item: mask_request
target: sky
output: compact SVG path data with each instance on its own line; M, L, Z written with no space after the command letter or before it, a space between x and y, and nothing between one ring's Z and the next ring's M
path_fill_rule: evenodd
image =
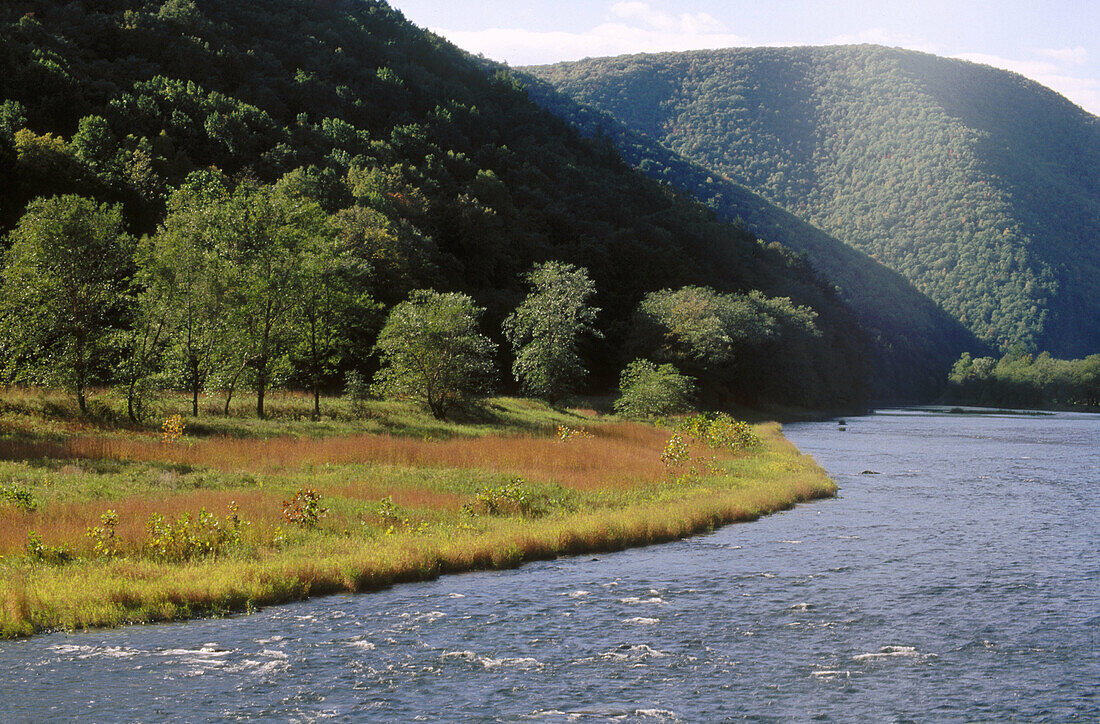
M1100 115L1100 0L809 0L389 0L407 19L442 36L467 51L518 66L621 54L746 46L775 46L868 43L911 49L982 63L1017 72L1052 88L1095 115Z

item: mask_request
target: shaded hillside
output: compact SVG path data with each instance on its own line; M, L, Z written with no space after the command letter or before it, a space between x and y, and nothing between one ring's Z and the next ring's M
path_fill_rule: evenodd
M9 230L34 197L73 192L124 205L130 231L150 234L163 221L168 194L194 171L214 167L234 181L277 185L314 199L331 215L348 209L371 250L372 295L388 307L418 287L465 291L488 308L485 325L491 333L524 293L521 275L536 260L559 259L587 267L595 283L605 341L585 351L599 385L608 390L621 367L632 312L647 291L700 283L731 293L755 289L813 307L821 333L810 346L768 348L775 374L767 386L734 391L742 397L814 405L855 404L866 394L867 338L829 284L791 251L760 242L744 229L718 222L710 210L629 168L613 150L589 140L531 101L508 72L487 73L465 53L406 22L384 3L353 0L271 0L260 5L242 0L83 0L62 5L44 0L13 0L0 5L0 77L4 78L0 123L0 222Z
M721 174L685 159L642 133L630 129L607 112L577 103L534 76L524 75L530 96L542 105L581 129L587 135L615 145L627 161L653 178L692 193L725 220L745 227L763 239L778 242L805 255L809 261L837 286L842 298L850 305L874 342L875 396L919 398L934 394L942 387L944 374L961 350L977 349L983 346L966 329L898 273Z
M529 69L578 100L606 110L631 127L688 158L719 171L900 272L989 344L1049 349L1059 355L1076 356L1100 349L1100 245L1100 121L1046 88L1009 72L914 52L870 46L736 49L598 59Z

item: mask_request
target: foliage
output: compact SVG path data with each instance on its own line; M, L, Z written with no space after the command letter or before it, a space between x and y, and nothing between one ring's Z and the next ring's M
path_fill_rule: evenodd
M39 507L31 490L25 486L20 485L15 482L0 485L0 500L6 501L14 507L24 512L33 512Z
M829 371L799 387L800 369L778 370L805 401L849 402L864 393L862 333L827 283L787 251L763 244L747 230L718 222L709 209L629 169L606 143L588 140L534 104L513 74L486 71L483 62L418 29L382 2L303 4L300 0L187 2L13 0L0 5L6 79L0 122L0 173L13 180L0 191L0 228L11 229L38 195L74 192L103 201L122 201L127 228L150 237L128 282L125 307L111 321L130 335L95 371L99 383L110 369L133 392L134 417L140 417L143 390L186 387L196 416L202 391L225 390L228 411L235 391L251 384L261 401L272 385L311 388L318 417L319 390L336 389L349 369L371 372L370 350L387 307L422 287L464 293L484 306L492 335L523 294L522 272L545 258L585 269L600 293L602 342L593 336L578 352L594 388L608 389L626 360L621 357L630 316L639 298L656 289L694 284L725 290L757 289L814 309L830 333L807 347L811 366ZM19 359L52 368L49 350L37 343L24 345Z
M468 514L475 515L482 511L488 515L515 515L530 516L538 512L536 505L536 497L525 479L517 477L510 479L507 483L497 486L488 485L479 488L475 495L475 502L465 505L464 509Z
M592 437L591 433L586 428L574 428L563 424L557 427L557 437L560 442L565 442L571 439L578 438L583 439Z
M108 510L100 517L100 525L87 527L87 537L93 542L93 552L98 556L108 558L116 556L119 551L119 542L116 529L119 522L119 515L113 510Z
M177 413L166 418L162 425L162 433L161 442L164 444L175 444L184 433L186 426L182 416Z
M793 367L802 358L800 353L821 336L813 309L794 305L789 298L769 298L756 291L745 294L722 294L711 288L687 286L677 290L662 290L648 294L639 305L634 320L632 345L637 353L680 366L706 386L710 396L720 399L728 393L743 402L751 403L766 395L772 399L796 402L811 394L799 388L797 375L779 375L789 389L774 386L780 361ZM811 371L807 369L801 377L804 383Z
M998 360L991 357L972 358L967 352L960 356L949 376L948 401L984 405L1027 407L1100 408L1100 354L1077 360L1059 360L1045 352L1033 356L1014 349Z
M573 391L587 374L577 349L582 336L602 337L602 333L595 327L595 319L599 309L587 305L596 290L585 269L568 264L552 261L535 265L525 277L532 289L527 297L503 322L503 330L514 351L513 373L526 393L556 403Z
M494 374L492 355L496 346L478 330L479 319L484 310L475 306L468 296L455 293L440 293L430 290L415 290L407 300L394 307L379 335L376 347L382 365L377 375L378 386L384 395L411 398L424 404L436 419L444 420L449 411L467 406L473 397L490 392Z
M388 496L379 501L378 507L378 515L387 534L392 534L397 526L408 525L408 518L402 515L402 513L393 501L392 496Z
M1100 205L1100 127L1095 118L1045 88L1006 71L910 51L863 45L820 48L748 48L597 59L530 69L576 99L610 113L637 134L644 134L712 171L701 174L651 152L635 150L638 136L618 135L628 157L667 181L691 189L731 219L740 184L900 273L986 343L1006 349L1019 342L1031 351L1044 348L1061 355L1088 354L1100 345L1098 314L1100 260L1094 242ZM851 272L820 237L782 240L807 251L867 313L885 312L879 327L894 339L911 326L926 335L958 337L947 325L934 329L935 313L922 303L917 309L886 310L871 298L880 288L857 288L854 282L871 280L868 266L856 258ZM744 213L758 228L783 227L783 215L767 210ZM885 274L872 274L897 289Z
M682 435L677 432L672 434L668 440L660 456L661 461L668 467L671 468L684 463L688 461L690 457L690 451L687 444Z
M25 549L27 556L34 561L54 565L60 565L66 563L72 559L72 554L62 546L51 546L44 543L40 535L32 531L28 533Z
M120 207L101 205L89 199L70 195L34 200L12 234L12 245L5 256L0 299L0 337L12 353L8 361L18 379L64 381L75 393L82 414L87 412L85 391L96 379L111 327L117 322L124 277L130 263L129 238L124 231Z
M164 561L183 561L198 558L213 557L222 553L228 548L240 544L243 528L247 525L240 517L236 503L230 503L228 512L223 521L203 507L194 519L190 513L184 513L173 521L159 514L152 514L147 523L148 536L147 551L150 556Z
M364 377L358 370L352 369L345 376L344 395L351 403L353 412L357 417L363 415L365 411L365 403L371 396L370 385Z
M321 506L321 494L310 488L298 490L292 498L283 502L283 517L286 522L300 527L311 528L316 528L321 519L327 516L328 510Z
M667 363L658 365L647 360L635 359L621 373L619 386L620 394L613 404L614 411L621 416L633 419L644 419L685 412L693 408L695 400L695 383L693 379L679 373L674 365Z
M746 422L735 419L723 412L713 415L697 414L685 418L678 424L677 428L697 441L705 444L712 448L723 448L732 451L738 451L756 448L762 442Z

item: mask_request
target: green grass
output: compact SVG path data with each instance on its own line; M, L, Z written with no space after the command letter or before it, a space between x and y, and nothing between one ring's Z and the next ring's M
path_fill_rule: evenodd
M668 470L659 459L670 431L579 410L557 411L533 400L491 399L482 412L456 423L439 423L408 404L370 401L358 416L343 400L324 400L330 417L309 421L310 400L300 395L279 396L271 419L259 421L240 415L188 419L184 438L169 446L159 442L159 422L131 429L107 413L94 420L77 419L56 394L34 390L0 391L0 611L0 636L222 614L336 591L362 591L456 571L517 565L528 560L666 541L785 508L799 501L832 495L836 488L817 465L786 442L777 424L756 425L762 444L748 452L692 445L692 461ZM156 514L176 526L190 514L195 537L222 535L212 554L165 561L156 555L148 522ZM312 528L285 521L282 504L304 488L319 492L326 513ZM88 531L108 509L118 513L113 557L98 556ZM246 524L231 538L224 535L231 501ZM184 411L186 399L169 397L157 401L158 415ZM201 508L216 515L220 530L194 528ZM558 440L558 425L587 429L591 436ZM27 548L31 534L42 544Z

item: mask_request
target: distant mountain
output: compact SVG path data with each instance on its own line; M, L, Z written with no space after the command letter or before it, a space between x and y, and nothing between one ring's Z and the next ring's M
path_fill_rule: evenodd
M1064 357L1084 356L1100 349L1100 120L1048 89L1013 73L915 52L871 46L736 49L594 59L526 69L578 101L606 111L633 130L759 194L900 273L989 345L1047 350ZM843 281L848 295L879 293L877 289L855 291ZM821 268L837 273L822 259Z
M349 214L362 233L356 242L371 250L372 295L389 306L417 287L464 291L488 308L485 328L499 338L499 322L525 294L522 275L533 262L556 258L588 268L595 283L604 339L583 350L594 371L594 390L611 390L622 367L634 308L647 292L690 284L709 285L725 293L757 290L814 308L819 335L789 343L779 341L739 357L740 370L726 382L737 400L822 406L859 404L868 394L869 337L829 282L790 250L761 242L747 229L718 221L711 210L630 168L612 147L590 140L531 100L507 70L487 71L478 60L411 24L384 3L365 0L84 0L4 0L0 9L0 230L10 230L32 198L73 192L124 205L130 231L152 234L164 217L166 197L195 170L217 169L230 179L280 185L316 199L331 215ZM912 368L928 373L926 360Z
M530 96L545 107L574 124L587 135L615 145L627 161L650 176L693 194L723 219L747 228L762 239L778 242L802 254L835 285L871 337L873 356L873 390L876 398L922 399L942 391L944 372L963 351L983 348L974 335L896 272L723 175L688 160L638 131L633 131L606 112L574 101L533 76L523 75Z

